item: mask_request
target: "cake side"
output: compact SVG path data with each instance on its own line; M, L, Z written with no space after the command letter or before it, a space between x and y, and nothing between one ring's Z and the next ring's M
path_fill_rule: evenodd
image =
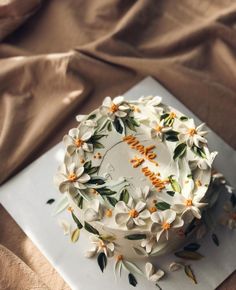
M128 102L122 97L118 97L112 100L108 97L104 100L102 106L87 116L78 116L79 126L71 130L64 138L66 148L65 161L60 167L55 180L61 192L67 194L73 209L73 214L81 224L90 231L92 244L100 243L105 247L112 244L112 253L122 254L129 258L153 256L163 254L178 248L185 241L184 234L192 220L201 218L201 208L207 207L207 198L206 193L211 179L211 166L216 153L210 153L205 139L206 131L203 131L203 125L196 127L194 121L173 108L162 103L160 97L150 97L141 98L137 101ZM94 247L87 255L91 256L97 252L98 248Z

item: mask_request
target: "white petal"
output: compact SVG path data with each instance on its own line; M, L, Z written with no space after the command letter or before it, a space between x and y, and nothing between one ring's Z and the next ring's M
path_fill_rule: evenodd
M81 183L85 183L89 181L90 180L90 176L88 174L84 173L83 175L79 177L78 182Z
M150 212L146 209L140 213L139 216L141 219L146 219L150 217Z
M134 223L138 226L143 226L147 224L140 218L138 217L133 219Z
M152 276L150 275L153 275L154 271L154 269L153 265L149 262L148 261L145 265L145 269L146 275L148 279Z
M64 192L68 191L68 186L69 188L68 183L69 182L62 182L59 186L59 191L62 193L66 193Z
M94 257L94 256L97 252L97 247L95 246L90 249L92 250L90 250L85 253L85 257L90 258Z
M118 225L119 225L123 224L127 222L129 218L129 214L127 213L119 213L115 215L115 220Z
M184 221L179 217L176 217L175 221L171 224L171 227L174 228L182 227L184 225Z
M183 212L186 208L187 207L183 204L175 204L171 206L171 210L172 209L178 213L183 213Z
M143 191L144 198L146 199L149 193L150 189L151 188L147 185L143 188L142 192Z
M93 152L93 144L88 143L84 143L82 146L82 149L87 152Z
M170 223L170 224L175 220L176 216L176 212L170 209L166 209L168 210L163 211L163 220L166 222Z
M109 109L107 107L103 106L102 107L101 105L100 110L101 115L105 116L109 113Z
M104 100L102 104L103 106L110 107L112 103L111 97L107 96Z
M119 97L115 97L113 101L114 104L117 105L122 104L120 103L124 102L124 97L122 96L117 96Z
M70 225L67 220L63 219L60 219L58 222L60 227L63 229L64 235L68 235L70 231Z
M195 218L200 219L201 218L201 214L200 210L196 207L193 207L192 205L191 210L191 211L194 217L197 217Z
M76 146L73 145L69 145L66 149L69 155L72 155L76 150Z
M116 116L121 118L127 116L127 113L123 111L119 111L119 110L115 112L115 114Z
M69 135L74 138L77 138L79 135L79 129L78 128L74 128L69 130Z
M159 269L160 270L156 270L158 271L150 277L149 280L153 282L156 282L160 280L164 275L165 274L164 271L163 271Z
M118 212L121 212L128 213L129 209L123 201L120 201L116 203L115 208Z
M86 115L78 115L77 114L76 119L78 122L82 122L84 120L86 120L84 119L88 116Z
M132 229L134 226L134 220L131 218L130 217L126 223L126 227L129 229Z
M93 133L92 131L88 131L82 135L81 140L86 141L90 139Z
M159 124L155 121L151 121L150 123L150 127L155 129L158 125Z
M71 136L67 135L66 134L63 138L63 144L64 142L65 146L68 146L72 144L73 142L73 138Z
M157 212L152 213L151 216L151 220L156 223L161 224L164 220L163 221L163 216L161 212L155 211Z
M139 213L146 207L146 203L145 203L141 201L140 201L136 204L135 209L135 210L139 212Z
M156 241L158 242L161 236L164 231L162 228L161 230L156 233ZM167 230L166 232L168 232Z
M194 182L192 178L188 178L190 179L187 179L187 184L186 182L182 188L182 195L187 199L191 198L192 196L192 191L194 187Z

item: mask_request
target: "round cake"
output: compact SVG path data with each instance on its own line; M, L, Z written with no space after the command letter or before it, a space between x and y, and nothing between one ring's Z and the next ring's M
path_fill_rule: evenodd
M206 193L211 179L211 166L216 153L210 153L208 147L203 124L196 126L193 119L187 117L177 110L163 103L161 98L157 96L147 96L130 102L120 96L113 99L106 97L101 106L90 114L85 116L77 115L78 127L71 129L63 140L66 147L64 162L60 167L56 176L55 181L60 191L68 196L73 213L73 217L79 228L83 227L91 234L90 239L93 245L97 243L106 250L106 254L116 253L132 259L143 257L160 255L174 250L186 241L186 232L193 220L201 219L201 209L207 206L208 198ZM98 249L96 245L86 255L93 256Z

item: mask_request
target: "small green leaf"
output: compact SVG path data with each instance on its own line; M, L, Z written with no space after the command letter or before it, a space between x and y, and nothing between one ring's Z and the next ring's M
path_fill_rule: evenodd
M109 132L112 131L112 125L110 121L107 126L107 128Z
M196 252L192 251L187 251L183 250L183 251L176 252L175 255L180 258L192 260L199 260L204 257L199 253L195 251Z
M169 193L170 196L174 196L175 194L175 192L173 191L166 191L168 195Z
M166 119L169 115L168 113L164 113L166 114L162 114L160 118L160 120Z
M172 189L176 192L180 192L179 193L181 192L181 188L179 184L176 179L172 178L172 176L170 176L169 179Z
M125 189L127 188L123 189L120 195L120 201L123 201L127 204L129 200L129 193L127 189Z
M74 230L71 234L71 241L74 243L78 241L80 234L80 229L78 228Z
M197 284L197 281L195 276L190 266L189 265L185 265L184 270L185 270L185 274L195 283L193 284Z
M137 283L137 281L135 277L132 273L129 273L128 276L129 284L135 287L136 287Z
M194 145L191 149L195 154L202 158L206 158L206 155L203 148L198 147Z
M124 236L125 239L132 240L137 240L146 239L146 234L132 234Z
M100 149L104 148L104 145L99 142L94 142L93 144L94 148Z
M99 233L95 228L85 221L84 224L84 226L85 230L86 230L91 233L97 235L99 235Z
M87 120L91 120L96 118L96 114L92 114L88 116Z
M102 135L93 135L90 140L96 141L99 140L104 137L108 135L100 134Z
M51 198L52 199L47 200L46 204L51 204L55 202L55 199Z
M95 167L92 167L85 172L90 175L91 175L97 172L99 168L99 166Z
M189 118L185 116L181 116L180 119L182 121L187 121L188 119Z
M107 187L101 187L103 188L98 188L96 189L99 194L103 196L110 196L116 194L116 192L111 190L112 189L105 188Z
M157 209L162 210L162 211L170 208L170 204L169 204L165 202L158 202L156 205Z
M105 181L103 179L94 177L95 178L92 178L86 183L91 184L100 185L105 184Z
M219 246L220 245L218 237L214 232L212 235L212 239L216 246Z
M186 143L181 143L175 148L174 153L173 159L176 160L178 158L179 158L183 157L187 149L187 147Z
M119 118L116 117L113 123L116 130L119 134L122 134L123 132L123 128L120 122Z
M174 135L166 135L166 140L171 142L175 142L179 141L178 137Z
M107 196L107 199L110 204L114 207L115 207L115 206L118 201L117 199L113 197Z
M200 248L200 244L196 243L191 243L186 246L184 248L185 251L193 251L193 252L198 250Z
M81 196L79 196L78 202L78 206L81 210L83 207L83 197Z
M136 132L135 126L133 124L129 119L125 119L124 122L125 125L131 130Z
M107 259L106 255L102 252L98 255L97 260L98 264L102 272L103 272L107 265Z
M72 217L74 221L79 229L83 228L83 226L79 220L73 212L72 210Z
M84 163L84 167L85 171L90 169L92 165L92 162L90 161L88 161Z

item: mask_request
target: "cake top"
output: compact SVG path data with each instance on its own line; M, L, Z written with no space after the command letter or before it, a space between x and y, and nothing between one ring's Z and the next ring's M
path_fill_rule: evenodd
M189 118L173 108L162 103L161 97L155 96L142 97L136 101L127 101L120 96L113 99L106 97L101 106L90 114L85 116L77 115L78 127L71 129L63 140L66 147L64 162L60 167L55 179L60 191L69 195L79 207L85 221L99 223L109 228L125 231L134 231L140 233L147 231L155 233L157 237L167 236L169 228L181 228L195 217L201 219L201 208L207 205L206 192L210 182L211 168L216 152L210 153L207 144L206 136L207 132L203 130L204 124L196 126L193 119Z

